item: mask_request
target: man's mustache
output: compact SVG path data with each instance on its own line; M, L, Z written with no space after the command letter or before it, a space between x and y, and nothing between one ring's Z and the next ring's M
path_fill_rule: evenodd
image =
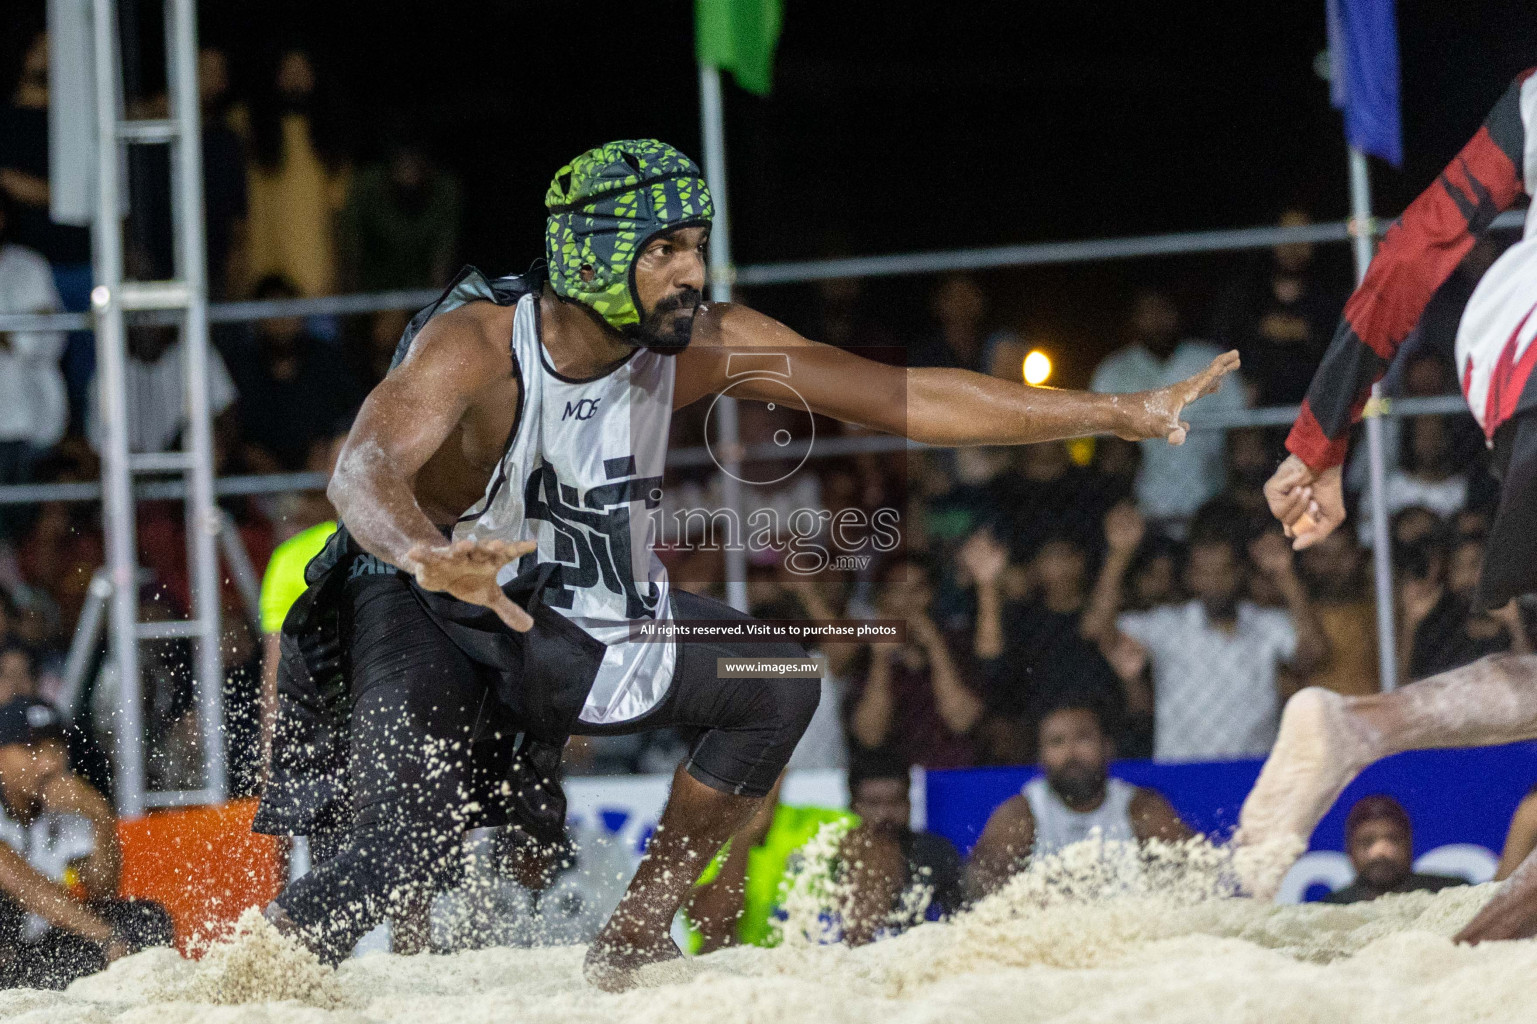
M701 305L703 300L702 294L698 289L688 288L678 292L664 297L657 302L653 315L658 316L686 309L694 309Z

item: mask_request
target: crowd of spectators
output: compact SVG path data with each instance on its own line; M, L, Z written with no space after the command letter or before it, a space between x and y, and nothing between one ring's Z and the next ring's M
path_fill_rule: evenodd
M334 101L325 68L302 48L278 52L247 89L237 90L225 52L208 46L199 53L208 283L214 300L309 298L346 291L440 287L457 268L460 216L459 181L432 157L429 136L400 124L369 139ZM365 393L384 373L404 320L390 313L368 318L292 317L214 326L207 385L214 426L217 474L324 470ZM82 684L63 678L64 655L104 557L100 511L88 503L49 502L39 505L0 505L0 646L24 646L35 671L27 693L55 703L84 728L85 741L73 754L108 793L119 681L99 651ZM0 90L0 313L83 312L91 289L89 230L56 220L51 206L48 37L40 32L27 45L15 78ZM96 386L94 342L89 332L0 331L0 484L69 483L97 478L103 427ZM152 788L198 788L200 746L187 641L146 643L143 662L149 781ZM130 326L125 380L130 450L147 453L178 449L186 426L181 340L175 328L138 323ZM233 792L250 792L258 777L261 648L255 610L225 581L226 718ZM126 168L133 200L123 226L129 276L152 279L174 276L167 148L133 147ZM185 528L178 503L145 501L138 510L142 619L185 618L191 606ZM276 545L331 515L317 494L227 499L222 505L259 573ZM166 117L166 97L129 95L129 117Z
M859 558L810 577L788 570L782 549L750 553L753 612L771 618L894 618L907 622L901 643L827 643L822 706L792 766L838 768L869 755L932 768L1032 762L1045 710L1072 701L1098 708L1116 756L1189 761L1264 754L1286 696L1309 683L1357 695L1379 686L1366 520L1296 557L1268 520L1260 488L1282 454L1278 429L1195 430L1183 447L1105 438L1030 447L819 458L775 485L748 489L764 507L900 511L899 546L858 548ZM253 89L235 90L224 53L207 47L200 54L209 284L216 298L281 299L442 285L459 265L460 184L408 125L362 141L332 96L325 67L299 48L277 54ZM1316 263L1311 245L1288 244L1249 262L1235 257L1203 310L1184 308L1166 290L1140 289L1126 302L1120 337L1086 380L1101 392L1156 387L1193 374L1226 347L1242 351L1244 371L1201 407L1209 415L1298 401L1333 332L1349 283ZM1412 680L1498 650L1531 650L1531 622L1521 605L1480 613L1471 603L1495 490L1484 471L1483 446L1465 418L1424 416L1390 424L1389 504L1401 674ZM383 374L407 314L403 310L358 320L288 316L219 329L208 382L220 474L323 469L364 394ZM90 673L81 692L61 692L63 653L103 558L99 514L91 505L0 506L0 642L26 644L38 693L94 727L98 764L110 763L116 682L108 664ZM0 115L0 312L82 310L90 288L84 229L52 221L49 210L46 40L36 37ZM94 479L101 431L89 336L33 330L0 334L0 484ZM797 326L811 337L915 365L961 367L1016 379L1028 347L978 278L954 273L926 285L924 319L900 326L870 315L861 281L820 281ZM177 447L185 428L179 337L170 329L140 324L130 330L127 378L131 447L148 453ZM152 786L195 782L197 738L187 644L162 640L145 657ZM261 631L232 587L226 598L229 723L235 790L248 790L258 777ZM1496 250L1481 244L1438 298L1389 379L1397 394L1454 393L1457 379L1446 358L1460 303ZM139 524L145 617L183 616L191 598L179 505L144 503ZM314 494L231 499L224 505L259 571L278 543L332 516ZM660 735L575 741L567 759L575 772L665 771L685 748L679 736ZM144 206L127 224L131 266L144 277L170 274L172 244L152 215L169 209L159 168L133 165ZM665 554L682 585L709 586L723 578L718 553L681 543ZM718 478L684 468L669 479L669 497L719 508ZM774 412L743 411L744 441L765 440L784 425ZM678 415L677 443L703 440L703 410ZM164 97L134 99L136 116L164 114ZM1365 471L1354 465L1348 479L1358 501ZM1307 224L1307 214L1291 209L1280 223Z

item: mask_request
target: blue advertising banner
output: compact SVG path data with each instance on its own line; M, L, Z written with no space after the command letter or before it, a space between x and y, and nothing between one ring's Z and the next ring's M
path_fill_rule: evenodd
M1343 858L1345 818L1354 802L1367 794L1386 793L1401 801L1413 821L1416 867L1484 879L1501 849L1512 812L1521 798L1537 784L1537 742L1496 747L1412 752L1392 757L1368 768L1344 793L1313 834L1310 850L1334 855L1311 858L1295 872L1291 895L1313 897L1350 880ZM1236 827L1239 810L1261 766L1260 760L1166 765L1139 761L1116 762L1111 772L1124 780L1162 792L1193 829L1223 839ZM927 828L952 840L962 851L970 851L993 809L1018 791L1038 772L1032 767L928 771L925 776Z

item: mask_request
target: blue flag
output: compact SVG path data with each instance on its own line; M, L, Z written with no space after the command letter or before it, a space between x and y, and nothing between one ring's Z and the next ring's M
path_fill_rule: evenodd
M1403 159L1396 18L1396 0L1327 0L1328 39L1331 62L1331 100L1334 107L1343 111L1347 139L1352 146L1381 158L1398 168Z

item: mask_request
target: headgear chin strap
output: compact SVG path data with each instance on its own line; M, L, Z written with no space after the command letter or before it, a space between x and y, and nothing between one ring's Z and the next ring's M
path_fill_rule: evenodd
M545 197L547 211L546 254L550 282L557 295L588 305L609 324L620 331L639 323L641 316L633 282L633 264L644 245L656 234L686 226L711 224L714 206L699 166L672 146L654 139L614 141L583 153L557 172ZM591 280L582 279L583 267L591 268Z

